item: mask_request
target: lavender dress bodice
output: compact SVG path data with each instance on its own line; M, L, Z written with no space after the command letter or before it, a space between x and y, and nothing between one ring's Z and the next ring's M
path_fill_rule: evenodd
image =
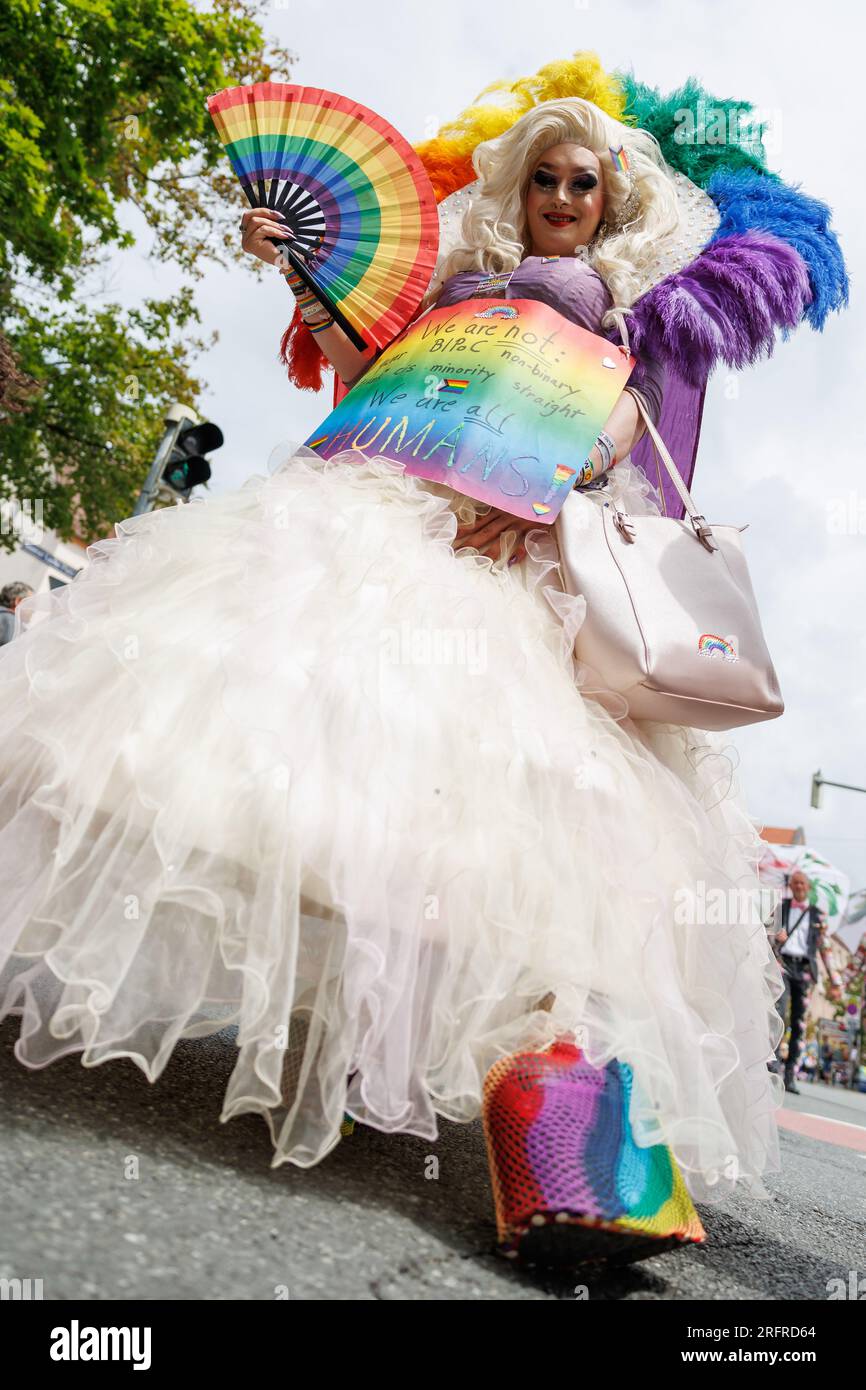
M528 256L516 267L504 292L484 297L512 299L532 299L544 302L571 321L590 332L619 341L619 335L601 327L602 315L614 304L610 292L599 274L580 257L563 257L547 261L537 256ZM657 360L644 353L636 363L627 385L640 391L653 421L657 424L661 411L664 388L664 370ZM436 302L437 308L459 303L474 296L479 283L488 273L472 270L453 275L446 281Z

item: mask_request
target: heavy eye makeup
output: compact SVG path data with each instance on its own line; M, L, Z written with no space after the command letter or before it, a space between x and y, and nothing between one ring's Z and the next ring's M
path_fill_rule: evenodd
M595 173L588 171L571 179L569 185L570 193L586 193L598 185L598 179ZM531 181L535 185L546 192L554 191L558 186L558 180L554 174L542 169L538 169L533 173Z

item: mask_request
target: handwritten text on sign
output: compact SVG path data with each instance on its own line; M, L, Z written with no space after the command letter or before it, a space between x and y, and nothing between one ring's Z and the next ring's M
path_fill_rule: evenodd
M407 472L439 483L516 516L548 524L553 522L632 371L634 359L606 340L570 322L551 307L536 300L472 299L455 306L434 309L403 331L305 443L327 458L349 449L403 463Z

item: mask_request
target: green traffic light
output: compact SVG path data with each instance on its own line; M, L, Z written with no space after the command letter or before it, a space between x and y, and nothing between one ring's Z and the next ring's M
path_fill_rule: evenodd
M210 465L204 455L220 447L224 441L220 428L211 422L196 424L188 422L180 432L162 476L164 483L174 491L186 496L195 486L207 482L211 475Z

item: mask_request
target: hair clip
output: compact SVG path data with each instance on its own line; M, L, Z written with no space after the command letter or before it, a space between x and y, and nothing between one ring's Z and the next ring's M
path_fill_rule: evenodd
M618 172L629 172L629 166L628 158L623 145L621 144L616 150L608 146L614 168Z

